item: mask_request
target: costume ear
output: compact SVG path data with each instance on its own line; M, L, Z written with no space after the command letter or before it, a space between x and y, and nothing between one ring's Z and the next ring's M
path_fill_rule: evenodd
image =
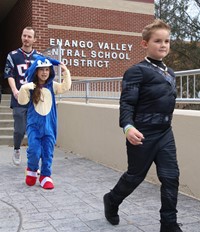
M39 59L41 59L43 57L45 56L43 56L40 54L41 55L37 54L33 54L33 56L34 60Z
M47 57L47 58L53 65L58 66L60 63L61 62L57 60L50 57Z

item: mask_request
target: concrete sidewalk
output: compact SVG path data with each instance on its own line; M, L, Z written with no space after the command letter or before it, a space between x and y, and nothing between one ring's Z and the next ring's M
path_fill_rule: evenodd
M159 232L159 218L160 198L159 187L149 183L143 182L134 193L125 200L120 207L120 224L117 226L110 225L104 218L103 205L102 197L111 188L115 185L122 173L116 171L86 159L80 156L64 152L56 147L53 165L53 173L52 177L56 188L52 190L45 190L40 187L38 181L35 186L31 187L26 186L25 181L26 153L26 147L22 147L22 163L18 168L12 164L12 157L13 147L0 146L0 167L2 173L0 177L0 232L17 232L21 231L34 232L56 232L60 231L69 232L80 232L97 231L109 232L113 231L124 232ZM180 194L178 208L179 212L177 221L183 224L182 228L184 232L200 232L200 201L188 197Z

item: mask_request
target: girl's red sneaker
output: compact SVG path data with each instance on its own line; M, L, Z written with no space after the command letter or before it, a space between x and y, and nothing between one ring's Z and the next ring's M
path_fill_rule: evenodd
M26 170L26 180L25 181L28 186L32 186L36 184L37 178L37 171L31 171L28 167Z
M47 176L40 176L39 180L40 182L41 187L45 189L53 189L54 187L54 185L51 177Z

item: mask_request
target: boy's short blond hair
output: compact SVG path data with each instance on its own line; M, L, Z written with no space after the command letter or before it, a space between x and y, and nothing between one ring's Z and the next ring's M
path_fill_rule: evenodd
M142 39L146 41L150 41L148 40L150 39L152 34L155 30L162 29L166 29L170 34L171 29L169 25L163 21L159 19L155 19L154 22L144 27L143 31L142 32Z

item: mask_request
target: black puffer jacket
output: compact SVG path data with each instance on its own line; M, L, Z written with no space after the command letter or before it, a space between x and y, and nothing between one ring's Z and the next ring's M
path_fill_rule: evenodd
M175 105L176 94L175 79L175 75L172 69L168 68L168 72L166 73L157 67L155 67L151 64L145 60L128 69L124 74L122 84L122 91L120 99L120 127L124 127L129 124L133 125L140 124L149 125L166 123L170 124Z

